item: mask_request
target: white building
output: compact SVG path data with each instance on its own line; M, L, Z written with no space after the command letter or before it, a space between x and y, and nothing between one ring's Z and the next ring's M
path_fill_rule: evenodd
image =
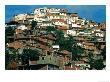
M85 69L90 68L90 65L86 63L85 63L82 61L76 61L75 64L75 66L80 66L82 68L80 69Z
M43 14L47 12L47 8L45 7L43 8L39 8L34 10L34 14Z
M27 14L26 19L31 22L33 19L34 21L34 14Z
M21 25L17 27L17 29L24 30L28 29L27 28L25 25Z
M50 22L41 22L43 23L39 26L55 26Z
M48 11L46 12L53 13L60 13L60 9L55 8L51 8L46 10Z
M104 37L104 34L100 32L101 33L96 33L95 36Z
M59 48L59 45L53 45L52 48L56 50L59 50L60 46Z
M80 28L81 26L82 25L74 24L72 22L72 27L75 28L76 27Z
M77 35L76 31L71 30L67 30L67 34L69 35L76 36Z
M13 18L13 21L22 21L26 20L26 18L27 14L17 14L19 15L15 15Z

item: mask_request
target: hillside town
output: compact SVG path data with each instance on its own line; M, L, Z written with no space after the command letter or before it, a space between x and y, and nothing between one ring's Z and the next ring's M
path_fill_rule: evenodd
M67 9L51 8L43 7L45 8L38 8L33 10L32 13L28 13L18 14L14 16L13 17L11 21L5 24L5 69L8 70L105 70L106 68L106 21L104 22L98 23L92 20L88 20L85 18L81 18L77 12L70 13Z

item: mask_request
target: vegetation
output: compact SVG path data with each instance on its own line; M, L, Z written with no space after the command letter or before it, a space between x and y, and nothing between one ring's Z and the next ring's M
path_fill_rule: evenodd
M75 40L73 36L67 35L69 36L65 38L64 36L64 32L62 30L56 29L56 28L52 26L48 26L46 30L48 34L49 33L54 33L56 37L55 45L59 45L60 46L60 50L66 50L72 53L72 60L76 61L80 60L80 56L84 53L84 49L80 46L78 46L76 41ZM21 55L20 53L19 55L18 50L13 49L8 49L8 50L6 50L5 54L5 58L6 64L5 62L6 69L16 69L16 66L20 59L21 62L22 60L22 64L25 65L29 66L29 60L34 61L35 59L35 61L39 59L39 56L40 54L38 50L28 49L23 49L23 51ZM103 59L94 59L94 55L91 51L88 55L88 62L90 65L90 69L93 69L102 70L105 66L103 62L103 60L106 60L106 48L105 46L100 55L103 56ZM7 36L12 35L14 35L15 31L15 29L11 27L7 27L9 28L6 28L5 33L6 33L5 36L6 42L7 44L8 40ZM27 35L33 34L33 32L36 28L37 23L36 21L32 21L32 30L26 30L22 33L26 36ZM101 48L101 46L98 42L96 45L96 48L100 50ZM12 52L12 54L9 54L9 50ZM96 40L97 40L97 38L93 39ZM70 64L69 62L68 66Z
M32 30L35 29L35 28L37 24L37 22L33 20L32 23Z
M106 60L106 45L102 50L101 55L103 56L103 60Z
M46 30L49 34L50 33L53 31L54 32L57 30L52 26L48 26Z
M7 50L5 50L5 62L6 60L5 65L6 70L7 69L11 69L10 65L11 66L14 67L12 65L14 61L16 64L17 60L17 54L15 49L10 49ZM11 53L10 55L9 50L11 51Z
M90 52L88 55L89 65L90 63L90 69L93 69L102 70L105 66L102 59L93 59L93 54Z
M8 36L13 36L15 32L15 28L14 28L10 26L10 27L5 28L5 43L7 43L9 41L7 37Z
M29 61L27 60L38 60L38 58L40 54L38 51L39 50L26 49L24 49L21 57L22 57L22 61L27 62Z
M76 43L74 38L72 37L74 36L68 36L68 38L65 38L64 35L63 31L59 30L58 29L56 33L57 37L56 44L58 44L59 45L61 50L67 50L71 52L72 52L72 59L75 60L79 60L78 56L82 54L83 54L84 50L84 49L77 45L77 43Z
M97 59L99 60L95 60L93 64L93 68L98 69L96 70L101 70L106 66L103 64L103 60L101 59Z
M34 60L38 60L39 58L39 54L40 54L38 50L26 49L23 50L22 54L19 54L17 53L18 51L14 49L11 49L12 53L13 54L9 54L9 53L6 49L5 56L5 61L6 61L5 65L6 69L11 69L10 66L12 67L14 67L13 64L14 66L16 62L17 65L17 62L22 61L23 66L24 65L28 65L29 64L29 60L33 61ZM13 68L13 69L14 69L15 68Z

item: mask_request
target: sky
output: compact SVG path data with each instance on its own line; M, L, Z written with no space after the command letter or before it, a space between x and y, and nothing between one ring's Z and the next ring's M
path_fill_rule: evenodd
M98 23L105 22L106 20L106 6L104 5L6 5L5 8L5 22L9 22L12 18L13 16L21 13L29 13L33 12L34 9L39 8L47 7L48 8L62 8L67 9L69 13L78 13L78 15L82 18L84 18L88 20L92 20Z

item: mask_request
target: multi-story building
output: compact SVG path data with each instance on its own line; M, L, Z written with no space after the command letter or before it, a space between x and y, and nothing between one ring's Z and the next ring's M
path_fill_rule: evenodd
M92 52L94 55L94 59L97 59L101 57L100 54L102 51L100 50L104 49L105 45L105 34L106 36L105 27L105 23L102 23L98 25L97 23L89 20L84 19L79 17L77 13L67 13L69 12L65 9L52 8L48 8L44 7L44 8L35 9L33 13L29 14L19 14L13 17L13 21L17 22L15 23L14 24L14 30L15 28L13 35L7 35L8 41L6 46L7 48L11 48L17 50L18 50L18 52L22 51L21 53L22 55L23 49L32 49L39 50L40 54L39 55L39 59L37 60L27 60L30 61L28 62L30 68L27 69L63 69L68 70L72 69L74 70L89 69L90 67L91 66L87 63L88 61L88 56L89 52ZM56 34L53 32L47 32L47 27L52 27L57 30L62 30L66 39L71 35L75 40L77 42L77 46L79 46L84 49L84 53L79 56L80 61L76 61L72 60L72 57L73 53L67 50L63 49L61 49L59 44L56 45L55 42L57 38ZM19 69L25 69L25 64L21 64L24 63L20 60L19 60L16 66L18 66L18 68L16 67L14 68ZM32 21L36 21L36 25L35 26L33 30L32 28ZM6 24L6 28L11 27L13 27L13 24ZM95 43L99 43L101 49L98 49ZM13 64L9 66L11 66L14 70Z

